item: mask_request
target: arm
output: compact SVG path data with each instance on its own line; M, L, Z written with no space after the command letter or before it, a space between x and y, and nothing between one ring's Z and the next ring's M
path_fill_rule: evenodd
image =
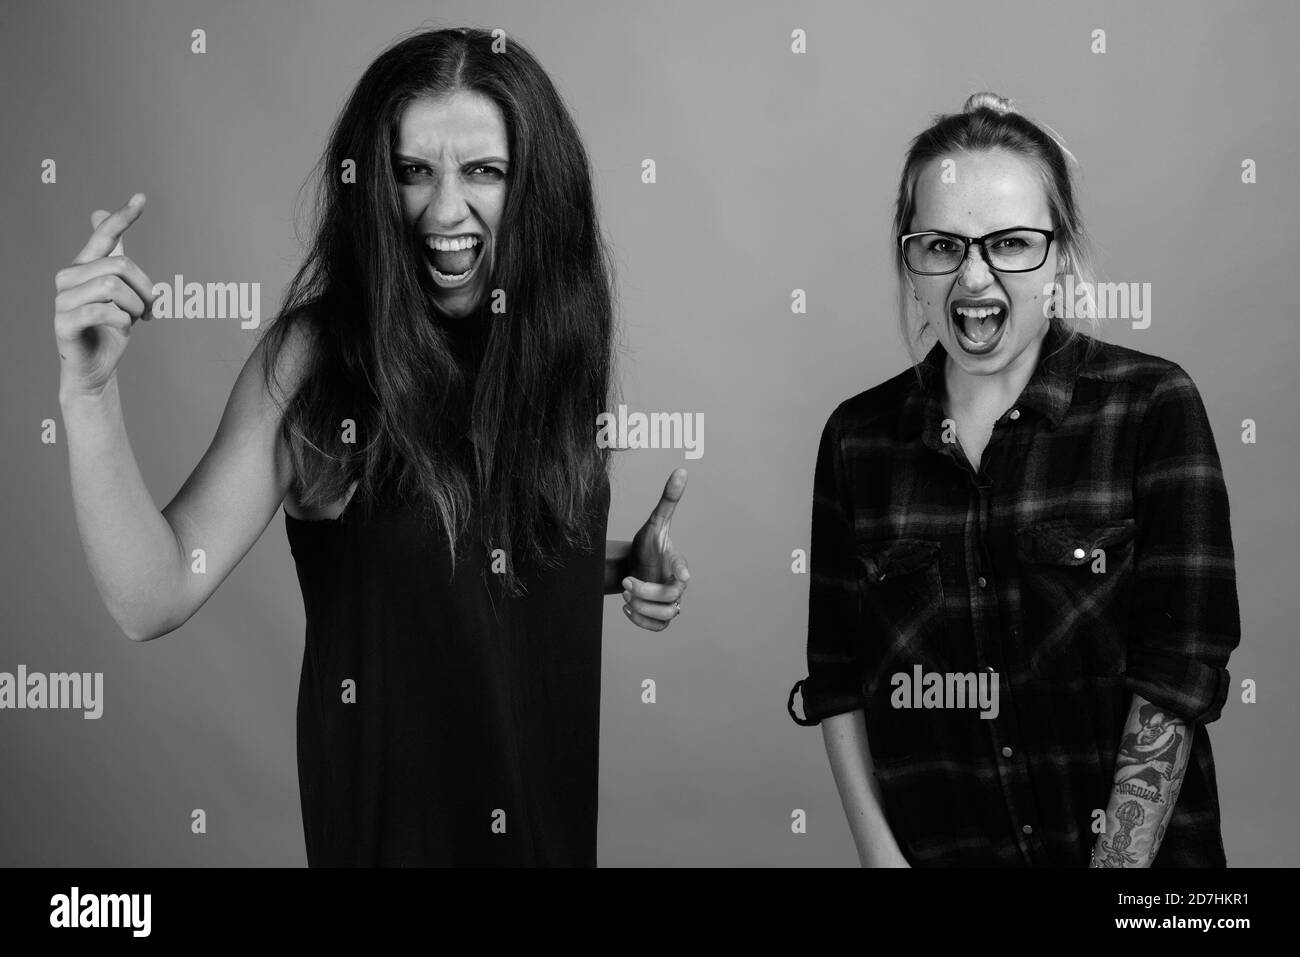
M826 717L822 722L824 740L833 775L854 841L862 867L910 867L897 844L883 811L881 793L872 767L863 709Z
M828 759L861 864L865 867L908 867L886 819L879 783L875 776L867 736L863 680L865 634L860 616L859 595L861 569L857 559L856 535L851 522L852 507L846 486L834 415L822 431L815 468L811 527L807 654L808 676L795 687L802 687L805 720L791 714L801 724L821 723Z
M1181 787L1197 728L1218 719L1229 692L1227 660L1241 638L1228 498L1211 425L1195 385L1185 371L1175 365L1152 390L1138 443L1134 498L1136 529L1133 636L1126 651L1125 683L1133 698L1119 747L1105 830L1095 844L1092 867L1150 867L1157 855Z
M265 338L252 353L236 382L211 445L173 500L159 512L145 485L128 440L115 374L100 393L90 395L60 387L76 520L92 575L108 610L123 632L134 640L148 640L176 630L198 610L253 545L280 506L291 480L291 469L278 440L279 412L262 383ZM292 380L301 351L301 338L284 349L291 363L284 371ZM206 574L191 572L192 551L201 548L206 552Z
M1190 753L1195 728L1176 716L1149 702L1140 695L1134 695L1117 756L1114 784L1106 814L1106 830L1099 836L1092 853L1091 868L1150 867L1158 851L1177 800Z
M1153 388L1138 441L1134 494L1135 536L1132 637L1128 645L1125 672L1128 690L1192 723L1207 724L1219 718L1229 690L1227 660L1240 641L1240 620L1228 496L1210 422L1196 386L1184 370L1176 366Z

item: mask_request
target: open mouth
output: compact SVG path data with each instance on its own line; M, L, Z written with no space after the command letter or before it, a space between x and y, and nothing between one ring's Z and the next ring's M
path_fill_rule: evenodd
M424 253L437 284L448 288L462 285L467 282L477 270L484 248L482 239L475 235L465 235L452 238L437 236L424 236Z
M965 352L972 355L983 355L992 351L1001 339L1006 324L1007 306L995 300L986 300L978 303L954 303L950 308L950 320L958 343Z

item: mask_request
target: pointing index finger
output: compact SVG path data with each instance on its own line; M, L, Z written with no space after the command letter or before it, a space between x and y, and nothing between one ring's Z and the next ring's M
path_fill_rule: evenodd
M677 504L683 495L687 482L687 470L683 468L677 468L670 476L665 486L662 496L651 515L650 520L665 524L669 523L673 515Z
M84 248L74 260L74 264L83 264L113 254L121 254L122 247L121 238L124 232L140 215L145 203L145 194L137 193L131 197L127 204L105 218L98 224Z

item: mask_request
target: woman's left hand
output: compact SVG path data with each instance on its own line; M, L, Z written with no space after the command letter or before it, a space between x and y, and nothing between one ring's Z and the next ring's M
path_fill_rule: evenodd
M681 599L690 577L687 561L674 547L669 536L669 528L674 511L686 487L687 471L680 467L671 474L660 500L648 520L633 538L627 560L627 573L623 580L624 613L639 627L654 631L663 631L681 612Z

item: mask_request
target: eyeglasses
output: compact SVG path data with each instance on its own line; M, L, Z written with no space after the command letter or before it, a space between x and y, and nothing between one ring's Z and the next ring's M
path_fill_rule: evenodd
M939 231L929 231L906 234L898 238L905 264L911 272L921 275L944 275L956 272L965 260L971 243L978 243L985 259L993 270L1004 273L1017 273L1033 271L1044 265L1055 231L1023 227L994 231L982 237L966 237Z

